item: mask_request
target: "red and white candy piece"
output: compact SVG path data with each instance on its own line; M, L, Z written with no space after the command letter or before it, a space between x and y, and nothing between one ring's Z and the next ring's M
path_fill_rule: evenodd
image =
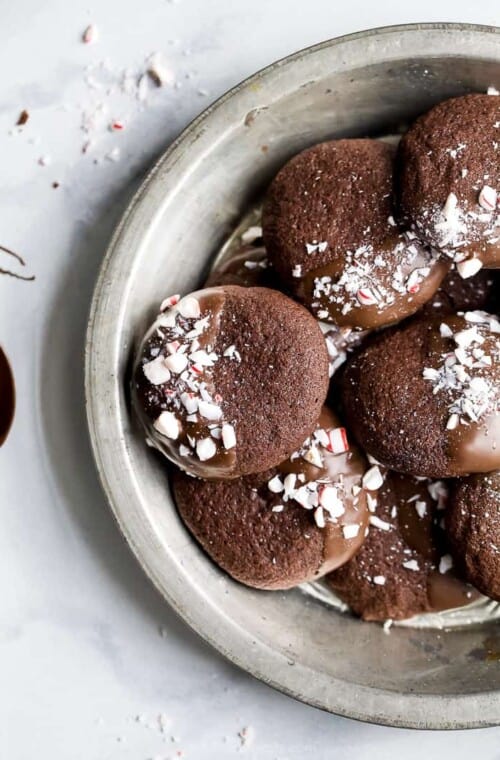
M163 300L160 306L160 311L162 312L176 305L180 300L180 294L175 294L168 297Z
M478 200L481 207L488 211L492 211L496 209L498 197L497 191L492 187L488 185L484 185L480 191Z
M358 290L356 295L358 301L361 305L366 306L376 305L379 301L373 291L369 288L363 288Z
M343 453L349 451L349 444L347 439L346 428L341 427L328 431L328 442L327 449L335 454Z
M84 31L82 35L82 42L85 44L92 44L96 42L98 38L98 29L94 24L90 24Z

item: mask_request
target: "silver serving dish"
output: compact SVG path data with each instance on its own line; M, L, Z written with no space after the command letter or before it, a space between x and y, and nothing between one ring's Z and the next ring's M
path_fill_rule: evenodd
M235 663L267 683L296 698L335 713L382 724L423 728L462 728L500 724L500 630L497 623L470 625L449 631L401 627L385 632L381 626L361 622L298 589L288 592L257 592L233 582L209 560L180 523L169 490L164 464L144 446L143 435L130 416L125 379L135 341L154 315L156 306L169 293L190 291L201 284L212 258L274 173L293 153L328 137L388 134L439 100L468 91L485 91L489 85L500 86L500 29L454 24L428 24L376 29L326 42L279 61L233 89L194 121L158 162L131 203L110 244L95 291L86 346L86 385L89 427L100 476L120 528L145 571L169 603L201 635Z

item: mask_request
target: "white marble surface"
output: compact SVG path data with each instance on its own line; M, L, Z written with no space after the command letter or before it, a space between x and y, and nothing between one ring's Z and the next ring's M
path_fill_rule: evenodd
M366 27L410 21L448 20L500 24L498 0L479 3L423 0L411 6L387 0L378 3L268 0L141 0L102 0L91 8L82 0L20 0L2 5L0 116L0 242L22 252L37 278L33 285L0 276L0 339L14 366L19 396L15 426L0 453L0 554L2 605L0 620L0 757L12 760L86 760L168 758L230 758L240 754L260 759L337 758L445 757L464 758L479 752L483 760L500 760L500 728L454 734L403 731L359 724L322 713L281 696L232 667L180 622L152 589L121 540L105 504L89 453L82 398L82 343L90 296L106 242L132 191L150 163L188 121L212 99L251 72L285 54L322 39ZM103 98L84 83L85 66L108 58L112 68L141 67L147 54L164 51L179 88L169 86L155 93L150 106L140 111L132 98L114 90ZM88 154L82 155L81 113L96 96L109 106L104 119L124 119L126 129L115 135L103 130ZM90 21L97 23L101 37L95 45L81 45L80 34ZM31 118L21 134L9 134L22 108L28 108ZM92 162L119 144L122 160ZM240 748L239 730L252 725L254 740ZM51 161L47 167L37 164L41 156ZM157 721L164 715L164 733Z

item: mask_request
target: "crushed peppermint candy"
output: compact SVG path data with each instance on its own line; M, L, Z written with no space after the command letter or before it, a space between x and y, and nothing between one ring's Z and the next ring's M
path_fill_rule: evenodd
M417 221L417 228L421 231L450 258L457 263L457 270L462 277L470 277L478 271L481 266L477 259L467 255L467 246L474 241L496 242L500 234L500 215L498 205L498 191L489 185L484 185L478 189L477 202L472 209L465 200L461 206L457 196L454 192L449 193L443 207L435 207L426 211L422 218Z
M326 428L318 427L299 449L290 456L290 462L294 465L295 472L279 472L269 479L267 486L270 493L275 494L284 505L290 501L294 501L305 509L312 511L314 521L319 528L323 528L329 523L342 524L344 516L350 519L346 512L346 503L350 502L355 508L362 492L360 472L359 482L353 484L347 483L347 473L339 473L334 483L328 473L327 457L345 454L349 449L344 428ZM354 538L359 534L360 524L343 524L342 529L345 540ZM312 464L320 470L317 477L311 479L306 463ZM300 460L304 460L304 469L300 469Z
M311 305L314 312L320 319L328 319L329 310L332 306L340 310L344 316L354 308L375 306L380 310L390 307L402 296L406 297L417 293L430 273L433 265L437 259L437 254L415 243L415 235L411 232L398 234L397 241L392 250L377 255L372 244L366 244L353 251L347 251L344 258L345 262L343 269L338 277L333 277L328 274L319 275L314 279L313 300Z
M446 554L441 557L439 564L439 573L443 574L447 573L453 566L453 560L450 554Z
M471 325L450 335L441 327L439 333L455 343L455 349L441 355L441 364L438 368L428 367L423 369L423 378L433 383L433 394L446 393L449 398L448 409L449 413L446 429L452 431L464 424L477 423L488 414L500 411L500 393L493 369L497 367L500 360L500 322L496 317L481 311L467 312L463 315L464 321Z
M182 458L191 458L200 462L208 462L218 455L234 457L230 452L235 449L237 442L235 426L229 420L225 420L221 396L214 392L212 384L212 369L219 361L242 361L235 345L229 346L219 356L210 344L212 316L210 305L191 295L181 298L176 294L162 301L160 314L146 339L141 368L149 384L148 394L162 409L152 424L159 437L176 443L175 452Z
M306 243L305 245L307 254L312 254L316 252L322 253L327 249L328 245L328 241L323 241L319 242L313 239L312 243Z

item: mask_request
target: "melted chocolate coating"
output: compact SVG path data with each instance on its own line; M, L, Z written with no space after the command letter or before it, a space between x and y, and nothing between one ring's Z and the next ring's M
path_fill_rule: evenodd
M343 601L347 603L356 614L368 621L376 621L405 619L424 612L434 612L462 606L477 598L477 592L457 578L450 570L440 572L440 558L448 553L443 533L439 525L443 500L440 504L431 497L427 482L396 473L388 473L384 484L378 493L377 519L383 523L372 524L364 544L351 561L328 576L327 581Z
M476 472L486 472L500 467L500 425L499 402L500 390L499 335L479 324L481 343L473 343L465 349L465 361L472 361L471 368L455 360L455 353L461 350L454 338L441 336L442 325L446 325L453 336L474 327L474 323L459 315L441 319L416 320L397 330L388 331L367 343L347 365L342 381L342 395L347 421L357 440L371 454L384 464L396 470L426 477L454 477ZM467 394L473 399L472 410L478 411L480 393L472 390L470 381L487 383L489 396L485 408L475 421L467 412ZM456 377L453 370L446 374L444 387L437 386L447 361L453 362L467 380L454 389L447 381ZM472 351L483 351L490 364L481 364L482 360L472 357ZM424 370L437 373L436 380L424 378ZM454 416L455 405L459 401L463 412Z
M0 349L0 446L5 442L13 420L15 408L15 388L13 375L10 365L4 352Z
M500 602L500 470L484 475L475 475L465 479L455 481L452 485L449 508L446 513L445 524L446 531L455 563L469 582L474 584L485 595Z
M282 168L269 188L263 212L263 235L271 262L291 290L318 318L342 326L370 329L395 323L412 314L434 294L449 268L449 263L440 260L411 234L398 229L394 220L392 192L394 147L389 144L369 139L333 141L314 146L295 157Z
M277 291L264 288L244 288L230 285L206 289L183 299L158 318L147 334L140 349L135 375L135 403L151 440L167 457L192 474L210 478L231 478L264 470L277 464L294 451L313 429L328 390L328 359L324 339L316 322L306 310ZM186 302L194 311L195 317L183 317ZM172 369L164 378L165 364Z
M500 190L500 98L483 94L470 94L441 102L414 122L400 142L398 155L399 177L400 217L404 223L412 225L420 237L458 261L474 256L480 259L486 267L500 267L500 217L494 196L491 210L480 203L480 194L483 187L488 185L493 191ZM447 203L451 193L454 197L453 203Z
M354 447L345 453L335 454L319 446L323 463L316 467L299 453L277 467L257 475L251 475L229 481L200 481L178 471L173 474L173 491L179 511L188 528L215 562L239 581L254 587L268 589L283 589L316 579L350 559L363 543L368 522L366 494L361 485L367 462ZM345 512L321 529L315 522L313 509L303 507L291 497L285 502L282 494L270 491L269 482L276 477L284 478L292 473L303 479L303 486L312 481L323 486L338 486ZM338 428L339 420L324 407L316 429L326 431ZM346 538L343 531L346 526L357 527L357 534ZM300 450L305 453L313 442L309 439ZM272 511L278 506L281 511Z

